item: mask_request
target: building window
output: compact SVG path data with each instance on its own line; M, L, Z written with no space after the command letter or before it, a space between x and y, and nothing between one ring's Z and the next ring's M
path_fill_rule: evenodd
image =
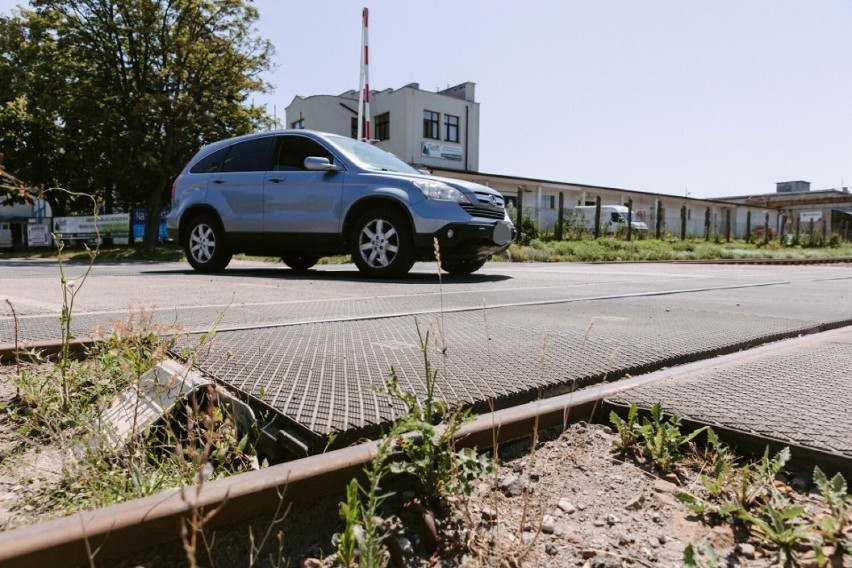
M389 113L384 113L379 115L375 119L375 137L379 140L389 140L389 132L390 118Z
M351 138L356 139L358 138L358 120L357 116L355 117L351 117Z
M459 142L459 117L451 115L445 115L445 140L449 142Z
M291 124L291 128L296 129L304 129L305 127L303 118L298 119L300 120L295 121Z
M431 139L440 139L439 130L439 113L427 110L424 110L423 119L423 137Z

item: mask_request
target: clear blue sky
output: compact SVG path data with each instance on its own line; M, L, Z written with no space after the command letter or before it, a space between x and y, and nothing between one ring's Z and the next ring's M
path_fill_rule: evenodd
M358 86L361 7L370 7L371 86L375 89L397 88L414 81L430 91L467 81L476 82L476 96L481 105L480 171L680 195L704 197L774 192L776 181L807 180L816 189L852 185L852 4L849 0L654 0L585 0L487 1L313 0L307 1L255 0L261 16L257 31L275 44L277 69L267 79L276 86L272 95L257 95L254 101L276 107L280 120L295 95L336 94ZM0 0L0 12L6 12L20 0Z

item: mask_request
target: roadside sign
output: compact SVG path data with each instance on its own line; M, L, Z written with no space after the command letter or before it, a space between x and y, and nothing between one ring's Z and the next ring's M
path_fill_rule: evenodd
M800 223L819 222L822 218L822 211L800 211Z
M27 226L27 242L29 247L33 248L44 247L48 247L52 245L52 238L50 230L50 223L44 222L30 222Z

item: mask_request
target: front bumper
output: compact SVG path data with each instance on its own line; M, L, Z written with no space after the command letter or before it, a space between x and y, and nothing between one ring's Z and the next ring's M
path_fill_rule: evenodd
M507 250L518 234L513 225L505 221L497 222L488 222L450 223L433 233L415 235L414 242L417 258L422 261L435 260L435 238L438 242L438 249L442 260L480 260Z

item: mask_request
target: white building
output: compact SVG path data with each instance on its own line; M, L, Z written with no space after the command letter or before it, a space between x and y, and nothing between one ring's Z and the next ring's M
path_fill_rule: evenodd
M372 131L371 136L379 147L394 154L412 165L456 171L477 172L479 164L479 103L475 101L475 83L468 82L437 92L422 90L416 82L395 90L372 91L370 105ZM339 134L356 138L359 91L351 90L338 95L297 96L286 109L287 126L291 128L303 128Z
M0 196L0 222L8 222L11 233L13 248L25 248L37 239L40 244L49 236L50 221L53 215L51 207L46 200L38 198L34 193L26 203L18 203L6 205L2 205L3 200Z

